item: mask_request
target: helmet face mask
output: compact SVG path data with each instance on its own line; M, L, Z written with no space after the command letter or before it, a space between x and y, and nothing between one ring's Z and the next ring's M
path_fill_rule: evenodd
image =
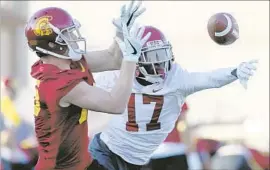
M75 53L81 54L85 54L86 52L86 40L85 38L81 36L79 29L81 27L80 23L76 20L73 20L74 24L74 25L71 26L63 29L61 30L58 29L51 24L50 25L53 29L55 33L56 31L57 36L55 41L56 43L61 45L65 45L72 49Z
M142 54L138 63L139 66L144 68L146 71L147 76L155 76L164 77L164 73L165 75L169 70L170 66L169 66L171 59L172 61L172 56L169 49L164 48L160 48L160 49L153 50L142 52Z
M151 83L158 83L163 82L165 78L171 67L172 61L174 60L174 56L173 56L171 44L167 41L161 31L153 27L144 27L146 28L144 34L147 34L148 32L152 32L152 34L150 38L143 47L140 58L139 58L137 70L141 73L136 76L138 78L143 79L150 82Z

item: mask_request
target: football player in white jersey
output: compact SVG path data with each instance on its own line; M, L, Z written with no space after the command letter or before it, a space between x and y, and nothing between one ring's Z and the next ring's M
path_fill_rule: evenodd
M122 170L139 169L149 161L153 153L173 129L181 111L181 107L184 103L187 96L199 91L212 88L219 88L233 82L238 79L245 88L250 77L256 69L256 61L244 62L237 67L222 68L207 72L189 72L185 70L178 64L174 62L174 57L172 51L172 47L160 30L151 26L145 26L144 36L151 31L151 35L147 42L144 44L136 72L136 76L128 105L124 114L118 115L113 117L108 126L101 134L97 134L92 141L89 149L95 159L96 159L105 167L110 170ZM106 79L113 79L119 74L114 71L115 77L110 73L99 76L101 80L104 75ZM96 79L97 85L99 80Z

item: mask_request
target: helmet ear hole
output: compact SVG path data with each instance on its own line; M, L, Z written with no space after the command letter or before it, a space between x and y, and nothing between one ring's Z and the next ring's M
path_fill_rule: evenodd
M51 42L50 43L49 41L48 46L52 52L53 51L54 51L58 53L63 54L67 51L68 47L65 45L61 45Z
M56 44L51 42L49 42L48 45L50 48L55 49L56 48Z
M49 54L44 54L43 52L36 49L38 47L42 49L50 51L57 54L62 55L66 54L68 51L68 46L66 45L60 45L50 41L49 42L45 40L40 40L36 42L38 43L33 46L30 47L35 51L36 51L36 53L39 57L43 57L48 55Z

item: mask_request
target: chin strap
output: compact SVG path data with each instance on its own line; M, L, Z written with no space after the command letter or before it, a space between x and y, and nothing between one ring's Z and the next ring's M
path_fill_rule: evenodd
M162 83L164 80L165 78L165 74L163 77L160 77L160 75L156 75L152 76L148 75L148 74L144 67L138 67L138 71L142 73L143 76L144 74L144 77L138 77L140 76L136 77L139 78L154 84L157 83Z
M61 55L47 50L39 47L36 47L36 50L45 54L51 55L58 58L65 59L70 59L74 61L78 61L82 58L82 54L75 53L73 50L69 50L69 54L68 52L69 57L67 56Z

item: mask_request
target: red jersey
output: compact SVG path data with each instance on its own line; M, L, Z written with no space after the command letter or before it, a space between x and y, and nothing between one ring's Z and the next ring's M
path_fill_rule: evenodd
M49 64L44 64L40 61L36 62L32 67L31 75L37 80L35 102L35 129L36 135L39 145L38 149L39 153L39 158L35 170L83 170L91 164L92 159L88 151L89 138L88 140L87 110L74 105L71 105L67 107L61 107L59 104L60 99L65 96L68 92L80 82L85 81L92 86L94 82L93 77L88 67L85 59L84 58L78 62L77 61L78 67L70 70L61 70L56 66Z

